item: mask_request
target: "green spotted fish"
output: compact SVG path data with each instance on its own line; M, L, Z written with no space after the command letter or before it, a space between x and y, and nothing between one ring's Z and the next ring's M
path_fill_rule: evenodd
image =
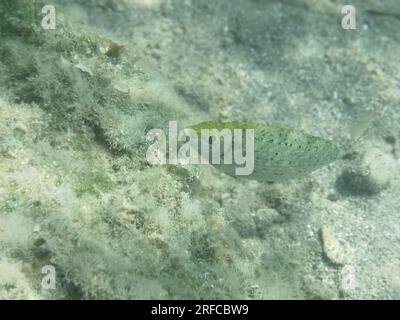
M276 182L283 181L304 176L336 160L344 155L348 150L348 146L343 146L333 141L314 136L299 131L263 124L232 122L208 121L189 127L193 130L200 136L202 129L215 129L219 130L228 129L233 134L233 129L254 129L254 170L247 178L265 182ZM236 164L225 164L222 160L221 164L213 165L216 168L232 176L237 176L235 173ZM234 147L234 137L232 140L232 150ZM221 147L221 156L224 151L224 147Z

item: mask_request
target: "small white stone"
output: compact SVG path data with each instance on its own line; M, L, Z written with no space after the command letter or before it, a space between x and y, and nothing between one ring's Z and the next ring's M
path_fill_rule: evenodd
M377 189L383 189L387 187L393 174L393 169L394 159L389 155L376 148L370 148L365 154L363 160L363 164L368 171L371 182L375 184Z
M336 238L334 232L332 228L328 226L323 226L321 229L321 233L323 245L324 252L325 254L331 262L342 265L352 263L354 256L354 251L352 247L347 243L340 243Z

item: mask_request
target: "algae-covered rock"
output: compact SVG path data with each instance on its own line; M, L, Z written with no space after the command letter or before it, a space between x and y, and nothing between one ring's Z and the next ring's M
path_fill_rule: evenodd
M395 160L392 155L387 154L376 148L372 148L367 150L363 157L359 167L350 169L346 169L338 179L337 185L341 193L367 196L374 195L388 188L391 180L396 171Z

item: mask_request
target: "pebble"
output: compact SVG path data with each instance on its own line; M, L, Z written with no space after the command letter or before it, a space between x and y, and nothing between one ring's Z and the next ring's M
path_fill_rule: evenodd
M374 188L378 191L385 189L389 185L391 177L393 173L392 171L393 167L394 161L393 157L387 154L376 148L371 148L365 153L363 160L363 165L367 168L369 177L370 183L374 185Z
M323 226L321 229L321 234L324 252L327 258L333 263L341 265L349 264L353 261L354 257L354 251L352 247L347 243L343 243L339 242L336 237L332 228L328 226Z

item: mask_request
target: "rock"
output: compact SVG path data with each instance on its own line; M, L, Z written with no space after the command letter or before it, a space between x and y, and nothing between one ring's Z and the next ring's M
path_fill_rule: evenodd
M360 167L355 169L346 169L337 180L336 185L336 189L341 193L345 195L352 195L365 196L377 194L389 186L391 177L393 175L394 163L394 158L390 155L387 154L376 148L371 148L365 153Z
M241 237L246 238L261 237L261 238L265 237L265 234L274 223L278 223L283 221L284 217L276 210L271 208L267 207L260 209L250 215L238 215L232 223L233 226Z
M253 216L254 221L256 228L257 233L259 237L264 237L265 233L274 223L278 223L282 222L285 218L276 210L271 208L265 207L266 208L259 209Z
M332 228L328 226L323 226L321 229L321 234L324 252L326 256L332 263L336 264L343 265L351 263L354 257L354 251L352 247L348 244L339 242L335 236L334 232Z
M384 153L380 150L375 148L372 148L367 151L364 156L363 161L363 166L368 170L369 174L370 183L374 185L375 189L378 191L385 189L389 185L391 177L393 173L392 171L393 169L394 161L393 157L388 154Z

